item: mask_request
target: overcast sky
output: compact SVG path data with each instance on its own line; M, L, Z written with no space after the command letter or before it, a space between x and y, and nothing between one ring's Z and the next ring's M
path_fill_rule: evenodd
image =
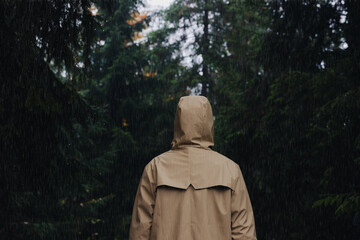
M144 3L149 6L157 7L161 7L165 8L169 6L173 1L174 0L145 0Z
M139 8L140 12L145 12L150 15L155 12L159 10L163 10L170 6L173 1L175 0L142 0L145 5L144 9L143 7ZM192 59L188 56L193 52L191 49L187 49L183 47L182 52L185 58L182 62L182 64L189 67L192 65L191 60ZM161 19L151 19L153 20L150 24L148 29L144 32L145 35L149 32L156 29L161 25L159 21ZM196 86L192 88L188 87L190 91L190 95L199 95L201 91L202 87L202 83L198 83L197 86ZM192 35L192 29L188 29L188 32L189 30L188 36ZM180 33L174 35L175 38ZM201 59L203 58L199 57L199 61L203 60ZM185 43L186 47L187 43Z
M152 9L161 8L165 8L169 6L173 1L174 0L144 0L144 4L146 5L146 8Z

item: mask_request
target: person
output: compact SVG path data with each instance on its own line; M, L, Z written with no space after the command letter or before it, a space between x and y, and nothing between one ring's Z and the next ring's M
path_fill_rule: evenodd
M146 165L141 178L134 203L130 228L130 240L225 240L236 239L256 240L256 235L253 211L244 180L238 164L211 149L214 145L213 134L213 116L211 106L207 98L202 96L188 96L180 98L174 122L174 135L171 149L153 159Z

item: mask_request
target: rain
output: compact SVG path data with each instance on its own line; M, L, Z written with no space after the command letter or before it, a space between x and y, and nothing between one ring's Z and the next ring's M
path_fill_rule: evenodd
M182 96L205 96L211 104L214 115L214 150L226 156L240 166L253 208L257 238L266 240L311 239L360 239L360 233L360 7L360 1L348 0L262 0L256 1L240 0L130 1L120 0L80 1L33 0L29 1L2 1L0 23L0 200L0 239L53 240L57 239L128 240L135 195L145 166L156 156L170 150L174 132L174 119L178 102Z

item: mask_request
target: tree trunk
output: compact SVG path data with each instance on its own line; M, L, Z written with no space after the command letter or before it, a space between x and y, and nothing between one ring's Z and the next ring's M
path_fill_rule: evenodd
M208 0L204 0L204 6L203 27L202 48L203 49L202 53L203 61L202 66L203 78L201 94L203 96L208 96L210 92L210 81L211 83L209 71L207 63L208 54L209 46L209 18L208 13L209 15L208 6Z

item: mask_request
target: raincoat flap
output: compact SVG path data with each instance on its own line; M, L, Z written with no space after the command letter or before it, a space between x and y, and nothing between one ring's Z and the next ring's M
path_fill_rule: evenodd
M167 186L186 190L191 184L196 189L211 188L209 187L222 186L235 190L235 182L238 177L236 164L222 155L211 150L207 150L200 148L183 148L181 149L171 150L157 157L153 162L155 166L157 179L156 180L156 187L163 186Z

